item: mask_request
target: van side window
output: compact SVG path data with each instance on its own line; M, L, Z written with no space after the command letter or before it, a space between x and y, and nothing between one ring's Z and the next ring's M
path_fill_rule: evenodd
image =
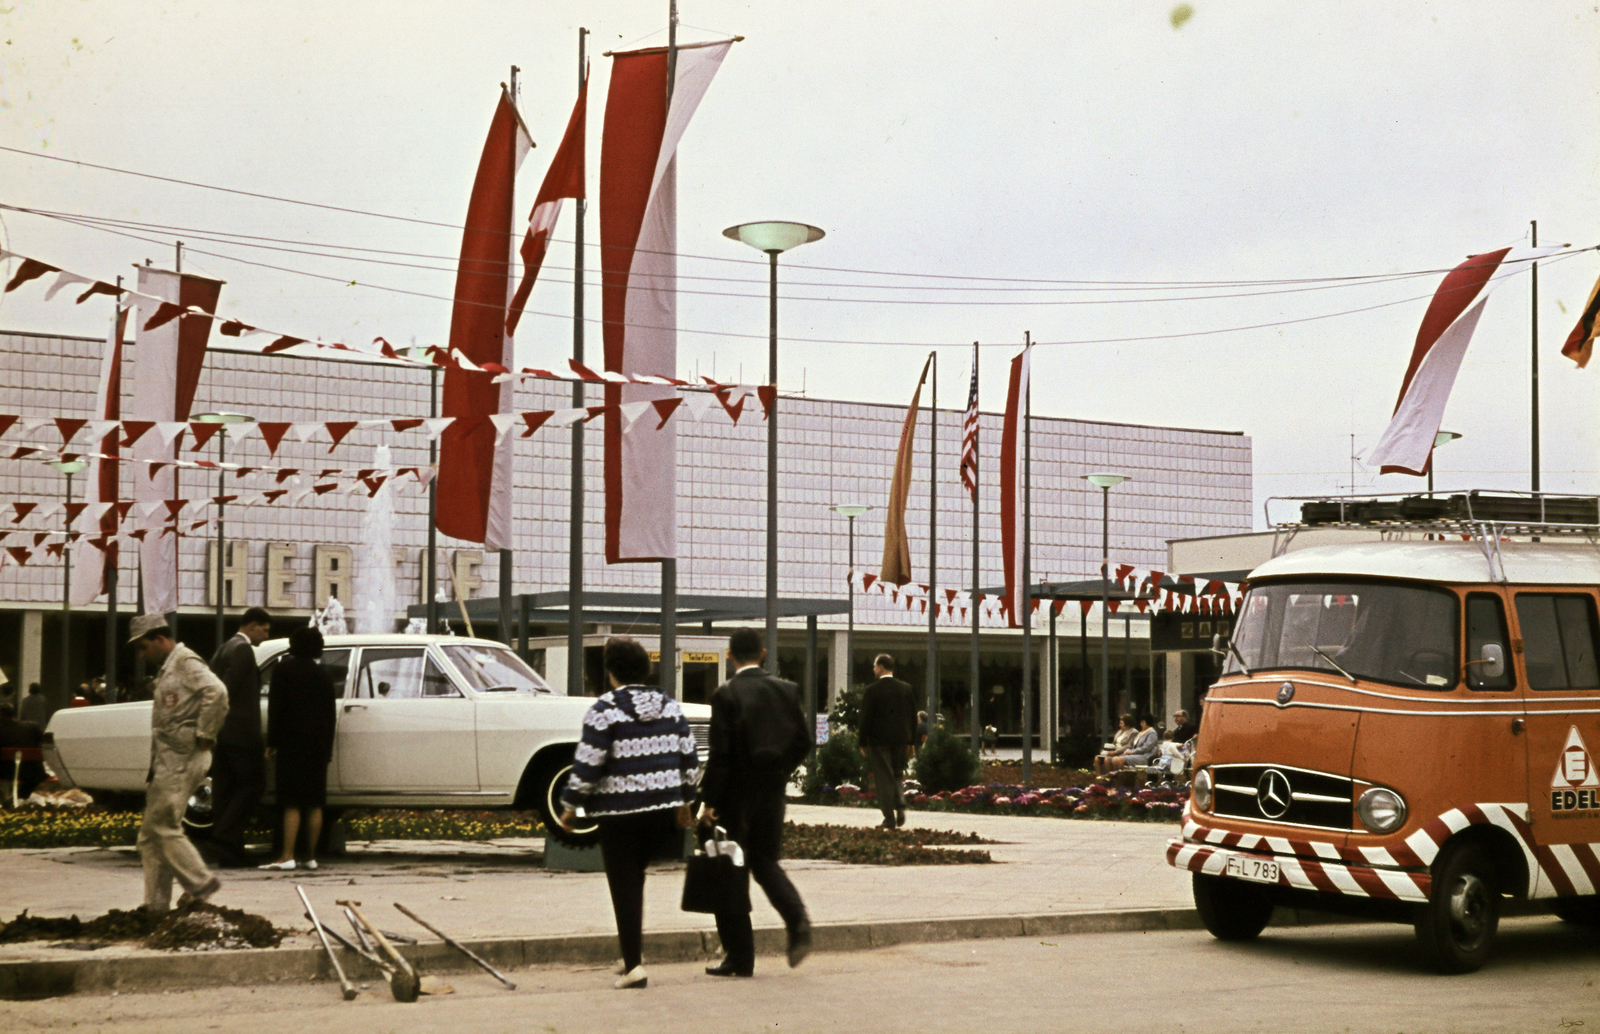
M1533 690L1600 689L1600 669L1596 660L1596 614L1593 599L1586 594L1541 594L1519 593L1515 599L1529 684Z
M1509 639L1501 599L1494 594L1475 593L1468 596L1466 610L1466 630L1467 652L1466 680L1468 687L1474 690L1504 690L1512 688L1514 684L1510 661ZM1488 666L1481 662L1483 647L1492 644L1500 647L1504 660L1500 676L1490 678L1485 674Z

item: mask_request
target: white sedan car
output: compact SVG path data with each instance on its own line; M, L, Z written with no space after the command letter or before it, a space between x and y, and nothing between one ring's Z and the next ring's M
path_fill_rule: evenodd
M328 807L483 808L538 809L550 834L571 843L594 843L594 827L581 823L577 835L565 833L554 821L590 698L554 695L542 678L502 643L462 637L367 634L328 636L321 662L332 678L339 698L334 752L328 775ZM58 710L47 728L54 741L49 763L64 785L94 790L142 793L150 759L150 703L146 701ZM263 726L272 670L289 643L279 638L255 648L262 673ZM704 762L711 713L708 705L683 705Z

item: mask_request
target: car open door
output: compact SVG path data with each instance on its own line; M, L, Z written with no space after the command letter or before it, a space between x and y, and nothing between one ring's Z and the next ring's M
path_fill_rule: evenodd
M340 706L338 737L338 783L341 793L368 796L419 796L473 793L479 789L475 751L474 702L466 697L423 647L363 647L358 662L359 668Z

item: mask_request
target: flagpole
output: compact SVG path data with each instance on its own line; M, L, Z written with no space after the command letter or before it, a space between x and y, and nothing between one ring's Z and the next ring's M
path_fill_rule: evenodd
M1536 493L1541 490L1539 370L1538 329L1538 264L1535 260L1531 266L1531 482L1531 490ZM1530 247L1537 248L1537 220L1530 221L1531 233Z
M515 650L516 642L513 627L511 602L513 576L513 557L510 544L514 537L510 527L507 527L507 545L499 549L498 594L498 628L501 641ZM509 280L511 265L510 255L515 251L516 234L515 215L515 181L513 175L509 191L509 203L507 275ZM513 64L510 69L510 100L513 110L517 109L519 97L519 67ZM513 133L510 139L511 165L516 168L517 135ZM515 478L506 489L508 495L514 490ZM504 447L497 438L496 449ZM514 516L509 520L514 526ZM518 653L525 653L525 648Z
M107 593L105 645L106 661L106 679L105 698L108 703L117 702L117 670L118 564L120 560L120 547L116 533L107 537L107 555L103 563L105 588ZM116 412L119 418L121 414L120 386L122 323L123 311L120 300L122 277L117 277L118 294L114 299L112 322L112 336L113 360L118 365L108 380L114 382L119 389ZM116 474L119 490L115 495L120 496L120 463ZM100 483L100 475L98 465L96 470L97 488ZM109 415L102 410L102 419Z
M677 624L677 596L676 557L668 557L661 560L661 582L658 651L658 686L667 697L675 698L677 694L676 638ZM678 19L676 0L669 0L669 31L666 92L666 100L669 120L675 79L677 49L676 34Z
M937 517L938 511L937 472L937 365L938 354L936 350L930 353L933 379L929 426L930 439L929 468L930 473L929 560L927 664L927 709L930 732L936 722L940 700L938 650L936 622L938 608L937 597Z
M569 531L569 565L566 693L570 696L584 696L583 616L584 569L584 426L581 420L572 424ZM584 230L587 198L577 198L576 202L574 236L575 242L573 320L573 358L579 364L584 363ZM589 30L580 26L578 32L579 95L586 89L586 63L585 38ZM582 380L574 380L572 388L573 408L582 409L585 405L585 392Z
M181 553L182 547L176 514L172 514L173 522L174 551L173 590L173 610L168 616L169 631L176 642L179 634L178 622L181 603ZM179 299L182 299L182 282L181 278L183 246L183 241L175 241L175 273L179 274ZM179 493L180 469L175 462L172 470L173 500L180 498ZM175 461L179 458L179 446L176 436L172 445L171 458ZM183 323L180 317L176 323L180 329Z
M972 500L971 556L972 569L970 605L972 621L970 655L970 726L974 753L981 753L981 725L979 712L981 700L979 638L980 559L978 469L976 459L978 427L974 427L974 456ZM978 380L978 342L973 343L973 389L975 394Z
M1023 414L1021 430L1023 441L1023 460L1022 509L1023 513L1021 619L1023 630L1022 686L1022 784L1026 786L1031 780L1034 711L1032 689L1032 628L1030 543L1031 533L1031 448L1030 433L1031 411L1031 367L1022 402ZM1031 346L1031 332L1025 332L1025 354Z

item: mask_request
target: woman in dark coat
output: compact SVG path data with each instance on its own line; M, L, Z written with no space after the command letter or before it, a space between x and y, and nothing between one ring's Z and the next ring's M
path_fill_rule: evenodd
M307 837L306 859L299 867L313 870L318 867L313 855L320 835L328 766L331 760L337 708L334 684L319 662L323 649L323 636L313 625L291 632L289 653L277 663L269 688L267 742L267 756L276 758L275 790L277 802L283 810L283 846L279 860L258 867L267 870L295 870L295 848L304 812Z

